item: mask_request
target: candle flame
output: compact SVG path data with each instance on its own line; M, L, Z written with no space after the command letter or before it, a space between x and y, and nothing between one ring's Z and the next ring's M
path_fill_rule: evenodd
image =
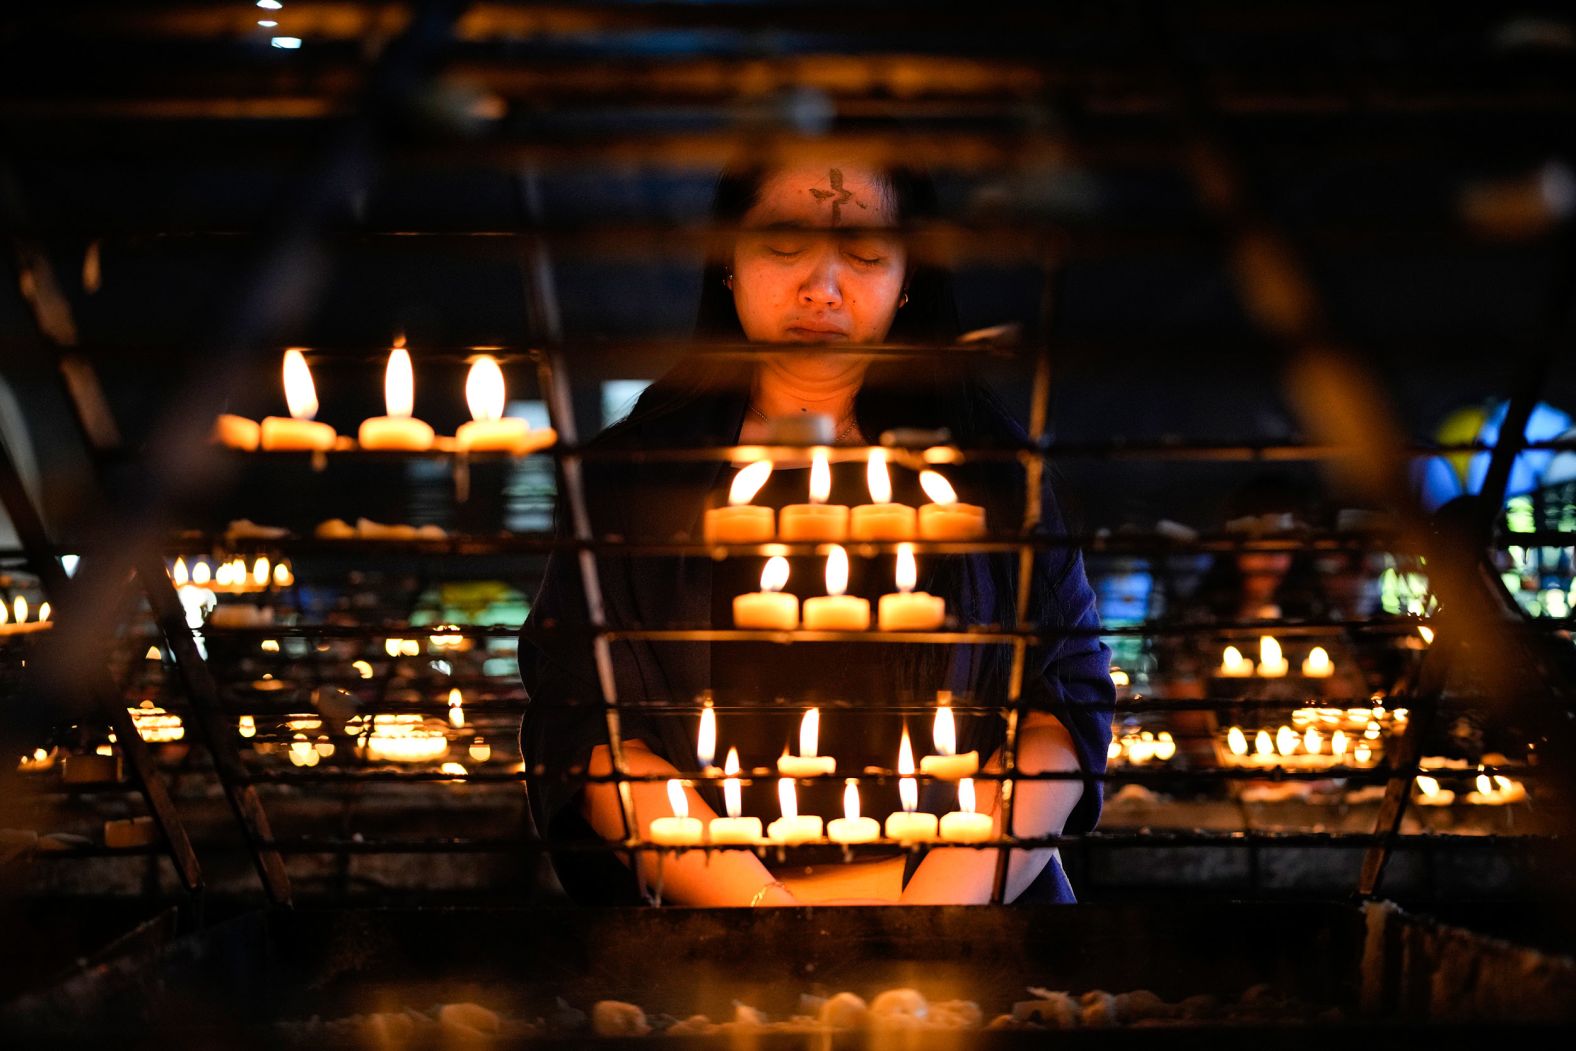
M491 421L500 419L503 415L506 397L503 373L496 359L490 355L481 355L474 360L468 373L466 385L466 397L473 419L480 421Z
M728 498L729 504L733 506L747 505L751 502L765 484L772 472L773 466L770 461L760 460L746 466L737 473L731 483Z
M818 707L812 707L807 710L802 719L799 734L799 756L804 757L813 757L817 755L820 715Z
M1297 734L1288 726L1282 725L1278 730L1275 738L1276 750L1283 756L1291 755L1296 749L1299 739Z
M814 504L824 504L830 495L831 480L828 451L824 448L816 448L812 454L812 465L810 479L809 500Z
M936 711L933 729L933 742L939 754L949 756L956 754L956 732L954 716L950 705L939 705Z
M4 625L8 621L9 617L8 609L3 602L0 602L0 625Z
M449 721L454 728L462 728L465 724L465 716L463 708L463 698L459 688L452 688L448 696L449 714Z
M1176 753L1177 747L1174 737L1168 731L1163 731L1158 734L1154 748L1154 755L1162 761L1169 761Z
M313 420L320 408L309 366L302 352L297 349L287 349L283 362L283 383L286 402L291 416L296 419Z
M715 757L717 735L715 711L708 703L703 708L700 715L700 723L697 744L697 755L701 768L707 768L711 766Z
M889 471L887 465L887 454L884 449L871 448L867 465L867 483L872 502L878 504L890 503L892 499L892 489Z
M1315 673L1321 673L1329 671L1332 665L1327 651L1322 647L1316 646L1311 650L1307 659L1308 670Z
M915 762L909 733L905 724L902 735L898 763L898 771L902 776L899 782L900 798L904 812L913 813L917 807L918 797L917 782L913 775L915 771Z
M761 591L766 592L780 592L789 579L790 569L788 561L783 556L774 556L766 562L761 575Z
M1260 665L1271 667L1279 666L1283 660L1283 651L1277 640L1272 636L1261 636L1260 643Z
M207 586L211 579L211 568L205 560L198 560L192 569L191 576L191 583L198 586Z
M1344 756L1348 746L1348 739L1346 733L1340 729L1336 729L1332 735L1332 754L1339 758Z
M252 570L252 579L256 586L262 587L267 584L270 574L270 562L266 556L260 556L255 560Z
M920 484L924 491L933 503L944 505L957 503L957 496L955 490L945 478L935 471L925 470L920 473Z
M51 604L47 601L43 601L40 606L37 613L37 618L39 622L44 622L50 619L52 611Z
M846 782L844 797L844 817L851 821L857 820L860 816L860 804L857 783L857 779L849 778Z
M294 580L293 573L288 564L282 562L275 565L273 571L273 581L276 587L287 587L293 584Z
M1322 747L1322 738L1317 729L1310 727L1303 734L1303 745L1306 752L1311 755L1320 754Z
M189 582L189 576L187 567L183 557L178 557L175 562L171 573L172 581L177 587L184 586Z
M15 597L13 604L13 616L14 620L17 624L21 624L26 621L29 608L28 602L25 596L19 595Z
M827 595L840 596L844 594L847 587L849 571L849 563L846 551L841 545L830 545L825 572Z
M1420 774L1414 779L1417 787L1423 796L1428 797L1436 796L1440 790L1439 782L1432 776Z
M782 817L790 820L798 817L795 781L791 778L780 778L778 786L779 801Z
M1483 795L1491 795L1494 791L1494 785L1481 765L1475 781L1477 791Z
M670 779L667 782L667 794L672 812L675 817L684 818L688 817L687 797L682 780Z
M723 787L724 791L725 807L728 817L733 818L739 817L741 812L741 786L737 775L741 769L737 748L733 747L728 752L724 767L725 778Z
M1240 727L1232 726L1228 732L1227 738L1229 750L1234 754L1239 756L1246 755L1249 750L1246 738Z
M900 592L908 593L913 590L917 582L917 565L915 557L913 543L901 543L898 548L896 570L896 583Z
M414 398L414 380L412 362L408 351L401 345L391 350L385 374L385 394L386 412L388 416L407 418L412 415Z
M958 798L960 811L973 814L976 810L976 800L973 778L963 778L958 781Z
M1418 634L1426 644L1430 644L1434 641L1435 633L1433 629L1426 625L1418 625Z
M1261 756L1270 756L1274 754L1274 745L1270 735L1267 731L1262 729L1258 731L1255 740L1255 752Z

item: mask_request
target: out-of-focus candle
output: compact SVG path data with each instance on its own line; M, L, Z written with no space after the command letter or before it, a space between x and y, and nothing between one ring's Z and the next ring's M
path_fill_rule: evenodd
M739 595L733 599L733 614L735 627L741 629L774 630L791 630L798 626L799 602L795 596L781 593L789 577L789 563L782 556L774 556L767 561L761 576L761 591Z
M704 770L712 766L715 756L717 736L715 710L709 702L703 706L700 714L696 753L700 768Z
M973 779L965 778L958 781L958 792L959 810L943 815L938 826L942 841L971 843L987 841L991 838L993 821L989 815L977 813Z
M870 452L867 467L867 481L872 503L853 507L850 515L849 536L855 541L887 541L912 539L916 530L916 510L906 505L892 503L892 491L886 450L874 447Z
M920 484L932 502L919 507L917 521L918 535L921 539L941 541L961 541L977 539L985 534L986 528L985 510L982 506L959 503L954 489L943 476L934 471L926 470L920 473Z
M740 765L737 748L730 748L724 766L725 779L723 785L726 816L714 818L709 825L708 836L710 844L757 844L762 839L762 827L760 819L755 817L741 817L741 784L739 779Z
M978 753L973 751L960 755L956 754L956 733L955 720L950 704L940 704L937 708L933 726L933 742L938 754L928 755L921 759L920 768L923 773L944 780L957 780L971 776L978 770Z
M782 816L767 826L767 838L774 844L788 845L820 841L823 837L823 820L817 815L798 815L795 784L792 778L785 777L779 780L779 800Z
M772 540L775 532L775 518L773 509L751 503L770 476L774 467L769 460L760 460L746 466L736 474L730 486L727 506L706 510L703 521L703 535L707 543L758 543Z
M1333 663L1324 647L1314 647L1302 663L1301 668L1302 675L1307 678L1327 678L1333 675Z
M827 595L808 598L803 603L803 627L807 630L834 631L861 631L869 628L870 618L869 602L862 598L845 595L849 569L846 551L840 545L833 545L829 551L826 568L826 581Z
M494 357L484 354L476 357L468 373L466 388L467 403L474 419L461 424L456 433L455 444L460 451L498 451L520 456L547 446L556 440L556 432L549 428L533 430L525 419L503 416L507 402L505 382L501 368Z
M414 374L409 352L400 340L391 351L385 374L385 398L387 415L364 420L359 428L358 441L362 448L377 450L426 451L432 447L436 437L430 425L413 418L414 398Z
M933 842L938 834L938 820L935 815L917 811L918 792L913 751L906 724L902 734L898 763L900 800L903 808L903 812L890 814L885 822L886 837L903 843Z
M881 837L881 825L873 818L860 816L860 805L856 778L849 778L846 782L844 798L844 817L834 819L827 824L827 835L834 843L853 844L872 842Z
M896 582L900 592L881 596L878 603L878 628L883 631L932 631L941 627L945 619L945 603L942 597L913 591L917 581L917 567L912 544L904 543L899 546L896 565Z
M302 352L292 348L285 352L282 370L284 391L290 417L265 417L261 422L259 436L261 449L278 451L301 450L318 451L332 449L338 437L332 426L314 421L319 405L309 366Z
M1260 638L1260 657L1257 673L1260 677L1284 677L1289 672L1289 665L1283 655L1281 646L1273 636L1265 635Z
M828 452L824 447L812 450L812 463L810 477L809 503L785 505L778 514L778 536L782 541L805 542L840 542L846 539L848 531L849 510L847 506L827 504L831 488L831 478Z
M1222 662L1216 673L1223 677L1241 678L1252 676L1254 669L1253 662L1243 656L1241 652L1236 646L1229 645L1223 650Z
M261 428L258 422L235 414L223 413L216 418L212 438L215 443L245 451L256 451L261 440Z
M1455 800L1455 792L1441 788L1437 779L1429 775L1420 774L1415 777L1415 784L1418 790L1418 794L1415 800L1418 805L1439 807L1452 805Z
M449 716L450 724L456 728L462 728L465 724L465 717L463 707L463 695L458 687L451 689L448 696Z
M1244 757L1249 753L1249 746L1241 727L1233 726L1228 730L1227 740L1228 749L1233 756Z
M701 844L704 829L700 820L688 816L688 806L684 783L677 779L669 779L667 783L667 792L673 816L656 818L651 823L649 837L654 844L666 846L688 846Z
M818 708L812 707L806 711L802 718L799 733L799 756L784 754L777 760L777 768L780 775L786 778L798 778L835 773L835 757L817 755L820 714Z

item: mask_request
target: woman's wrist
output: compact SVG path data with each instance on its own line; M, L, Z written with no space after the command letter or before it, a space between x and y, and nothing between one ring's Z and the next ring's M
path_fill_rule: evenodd
M755 893L749 903L750 907L797 905L798 900L781 880L773 880L760 887Z

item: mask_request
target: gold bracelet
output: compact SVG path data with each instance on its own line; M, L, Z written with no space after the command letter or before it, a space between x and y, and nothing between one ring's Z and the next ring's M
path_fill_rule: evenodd
M768 891L774 887L781 888L786 890L786 886L781 880L774 880L764 885L756 891L749 904L749 907L754 908L759 906Z

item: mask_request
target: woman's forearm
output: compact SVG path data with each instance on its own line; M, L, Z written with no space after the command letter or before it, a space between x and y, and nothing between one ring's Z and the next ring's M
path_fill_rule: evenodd
M900 904L982 904L990 901L999 851L968 848L931 849L903 892ZM1020 839L1059 834L1083 791L1082 783L1072 780L1037 780L1015 782L1014 832ZM1026 773L1079 770L1079 762L1069 734L1056 718L1042 713L1030 713L1019 733L1019 769ZM1005 899L1011 902L1035 880L1055 855L1054 849L1012 850ZM998 782L980 783L979 807L994 817L994 837L1002 835ZM989 762L987 769L1001 770L1000 751Z
M775 878L752 852L740 850L693 851L676 853L638 852L638 872L644 887L654 888L660 883L663 898L682 904L701 906L748 906L762 888L768 888L757 904L768 905L794 904L793 895L780 887L768 887ZM626 834L617 786L599 781L586 785L582 811L596 832L607 840L621 841ZM636 819L642 838L649 838L651 821L671 814L665 783L658 781L630 782ZM677 776L677 770L636 739L624 744L625 768L632 774ZM705 823L717 815L693 789L686 789L690 815ZM589 766L592 776L605 776L613 769L607 748L601 745L593 751ZM619 855L628 864L630 855Z

